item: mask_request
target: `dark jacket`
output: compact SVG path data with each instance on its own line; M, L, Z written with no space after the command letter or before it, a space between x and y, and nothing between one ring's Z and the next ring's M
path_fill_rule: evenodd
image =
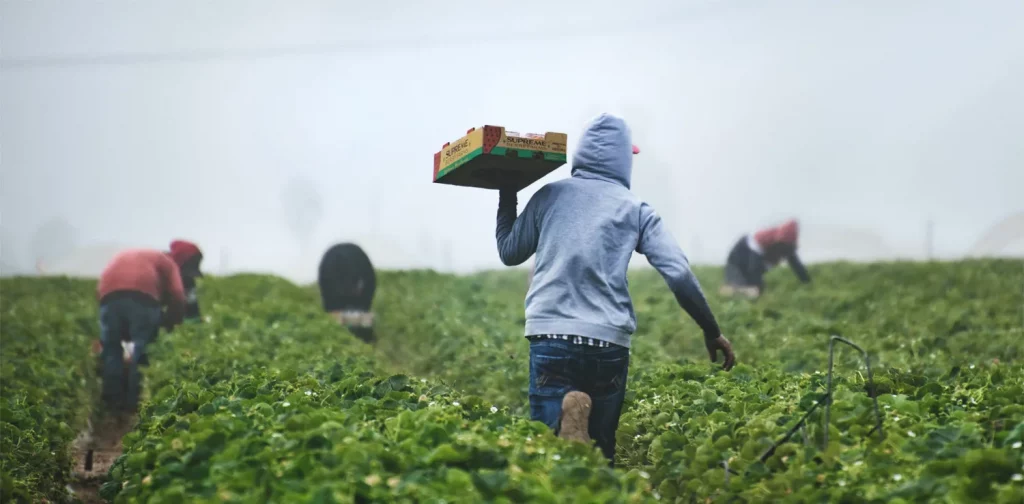
M796 253L796 244L786 242L778 242L770 244L759 254L749 246L749 236L742 236L731 250L727 260L725 271L725 280L727 284L738 286L755 286L764 291L763 276L769 268L785 259L793 272L802 282L807 283L811 280L808 272Z
M200 268L203 256L199 248L190 242L176 240L171 243L169 255L180 265L181 278L186 300L184 319L197 320L201 317L196 287L196 279L202 276Z
M323 256L319 266L318 281L323 307L328 312L353 310L360 311L370 311L376 287L376 279L373 265L363 250L357 245L350 243L343 243L332 246Z

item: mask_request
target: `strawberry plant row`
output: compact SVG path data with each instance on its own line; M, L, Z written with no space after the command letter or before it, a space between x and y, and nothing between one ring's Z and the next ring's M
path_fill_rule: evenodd
M126 453L114 466L101 494L115 502L484 502L635 502L652 500L647 481L639 475L610 470L596 450L554 438L543 425L512 414L481 396L464 394L436 382L381 372L371 350L322 313L311 292L274 278L247 276L206 281L202 298L210 300L208 323L182 327L155 344L147 377L151 394L142 411L139 426L124 439Z
M831 264L813 267L814 285L799 285L785 270L770 273L771 290L756 302L717 297L721 269L697 269L725 333L732 339L743 364L727 375L707 363L699 333L653 271L636 271L630 284L640 327L634 340L627 405L618 436L618 462L624 467L649 474L658 493L665 499L734 499L738 502L779 501L813 501L962 500L977 493L992 502L1018 502L1022 497L1024 410L1024 371L1021 367L1024 263L1011 260L982 260L953 263ZM379 344L396 366L490 397L525 415L528 345L522 337L522 300L528 286L520 272L489 273L459 278L422 272L393 275L387 283L401 287L384 291L381 320L389 329ZM861 356L844 348L836 353L836 381L828 446L822 450L824 417L820 408L812 413L797 435L763 463L759 459L825 392L829 336L836 334L852 339L871 352L886 438L871 433L875 421Z
M62 502L67 496L66 487L70 480L72 464L71 443L86 425L95 391L94 362L89 353L89 345L98 333L91 283L60 278L39 279L15 278L0 280L0 291L3 297L0 315L0 502Z
M521 333L525 275L514 271L456 277L421 271L382 273L377 303L380 341L375 349L359 343L320 311L315 288L300 288L277 278L253 275L206 279L201 287L208 322L180 327L153 346L141 422L125 439L126 453L112 469L102 494L115 502L418 501L661 501L779 502L1021 501L1024 433L1024 369L1020 363L1024 272L1022 261L986 260L955 263L832 264L813 267L814 285L802 287L783 271L769 274L770 292L754 303L715 296L721 269L697 269L724 331L734 342L742 364L728 374L707 363L697 331L653 272L637 271L630 282L640 325L633 346L629 394L619 433L618 471L607 469L596 450L562 442L525 418L528 346ZM87 343L96 336L94 282L58 279L3 280L2 360L3 494L23 501L60 500L70 467L68 445L87 415L95 385ZM821 407L797 424L824 392L828 339L833 333L854 340L871 353L885 437L878 435L862 361L854 351L839 351L827 446ZM767 457L765 453L791 429L796 434Z

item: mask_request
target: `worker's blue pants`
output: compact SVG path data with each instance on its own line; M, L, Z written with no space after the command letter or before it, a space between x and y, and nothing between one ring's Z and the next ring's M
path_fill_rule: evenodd
M104 302L100 307L100 318L103 368L102 377L102 398L108 409L114 413L132 411L137 408L141 386L141 375L138 365L148 365L146 350L147 345L156 339L161 323L162 312L159 306L148 305L135 299L121 298ZM125 379L122 341L130 341L134 343L134 349L128 372L127 383Z
M531 418L543 422L558 433L563 399L569 391L580 391L590 395L592 403L588 432L613 466L616 442L615 435L617 429L625 395L629 360L629 349L618 345L601 348L559 339L537 339L530 342L530 372L529 395Z

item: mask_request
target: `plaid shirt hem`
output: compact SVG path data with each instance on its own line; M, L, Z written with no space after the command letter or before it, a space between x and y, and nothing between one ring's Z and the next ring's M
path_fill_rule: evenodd
M558 339L572 342L573 344L590 346L594 347L605 348L612 346L612 344L606 341L577 335L567 335L546 334L542 335L534 335L526 337L531 340L546 339Z

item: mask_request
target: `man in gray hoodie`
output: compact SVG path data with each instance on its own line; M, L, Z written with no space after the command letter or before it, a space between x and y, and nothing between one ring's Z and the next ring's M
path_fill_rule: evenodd
M633 250L643 254L667 282L680 305L700 326L712 361L717 363L717 351L723 352L725 370L733 367L735 359L730 343L722 334L686 257L652 208L629 191L633 157L640 150L632 143L631 132L623 119L604 113L587 125L573 158L571 178L547 184L535 193L517 219L517 193L513 190L500 190L496 237L501 262L509 266L520 265L536 253L534 274L526 299L526 337L530 339L530 373L529 396L532 419L546 423L562 437L588 442L593 438L609 460L614 461L615 436L625 394L631 336L636 328L636 320L628 290L627 269Z

